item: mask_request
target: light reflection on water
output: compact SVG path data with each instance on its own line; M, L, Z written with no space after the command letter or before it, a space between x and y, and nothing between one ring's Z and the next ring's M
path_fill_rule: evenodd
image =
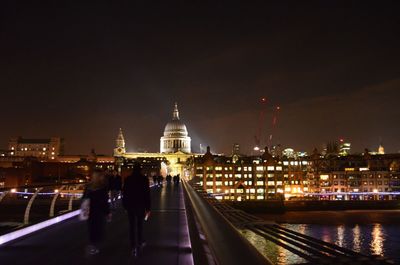
M304 234L350 249L357 252L370 255L379 255L396 262L396 264L400 264L400 257L398 253L400 253L400 226L396 224L365 224L361 225L357 224L353 225L348 224L342 225L298 224L280 224L284 227L297 231L305 227Z
M306 262L305 260L293 253L286 250L286 249L271 242L249 230L241 230L242 233L256 248L274 264L282 265L287 264L296 264Z
M400 265L400 226L395 224L338 225L301 224L280 224L284 227L340 246L359 252L370 255L380 255L393 261ZM303 263L306 261L298 256L248 230L241 231L247 239L262 253L266 256L275 264L283 265L284 264L296 264Z
M384 251L383 246L385 239L383 236L382 225L378 224L375 224L372 231L372 240L370 244L371 248L371 253L375 255L384 255Z

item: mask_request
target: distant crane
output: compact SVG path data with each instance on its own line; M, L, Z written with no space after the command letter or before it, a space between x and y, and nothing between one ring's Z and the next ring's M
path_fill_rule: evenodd
M255 145L253 149L253 150L257 152L260 151L261 139L261 138L263 134L263 125L265 120L265 116L267 108L267 99L266 97L262 97L259 102L260 108L258 125L258 129L255 136L254 137Z
M272 143L273 137L274 132L277 125L279 113L281 109L280 106L277 106L273 108L272 117L271 131L269 137L268 142L270 147L272 147Z

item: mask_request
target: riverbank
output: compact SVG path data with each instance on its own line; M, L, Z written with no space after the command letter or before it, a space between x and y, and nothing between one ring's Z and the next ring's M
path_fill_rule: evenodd
M358 210L400 210L400 201L352 201L277 201L259 201L225 202L238 209L254 214L281 214L292 211L335 211Z
M288 211L284 213L276 214L271 213L267 214L257 214L255 215L267 221L274 221L278 223L299 224L313 224L336 225L349 224L347 225L360 224L400 224L400 210L345 210L343 211Z

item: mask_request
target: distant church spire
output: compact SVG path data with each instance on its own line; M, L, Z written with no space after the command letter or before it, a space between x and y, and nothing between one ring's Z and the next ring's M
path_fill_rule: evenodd
M116 139L116 148L114 150L114 156L119 156L125 153L126 152L125 147L125 142L123 134L122 128L120 128L119 131L118 135Z
M179 115L178 104L175 102L173 114L173 120L179 120Z

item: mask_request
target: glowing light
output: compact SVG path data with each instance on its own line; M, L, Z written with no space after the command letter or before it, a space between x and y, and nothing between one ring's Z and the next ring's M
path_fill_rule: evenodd
M14 188L10 190L12 194L13 193L16 193L16 189Z
M59 191L60 190L56 189L55 188L54 193L58 193Z
M16 231L3 235L0 236L0 245L2 245L6 243L27 235L35 232L45 228L61 222L79 215L80 211L81 210L77 210L72 212L62 215L56 217L36 224L34 225L29 226Z
M371 252L375 255L382 255L384 251L383 246L384 246L384 242L385 240L383 236L382 226L379 224L375 224L374 226L371 234L372 238L372 243L371 241L370 246Z
M320 175L320 179L323 180L328 180L329 179L329 175Z

